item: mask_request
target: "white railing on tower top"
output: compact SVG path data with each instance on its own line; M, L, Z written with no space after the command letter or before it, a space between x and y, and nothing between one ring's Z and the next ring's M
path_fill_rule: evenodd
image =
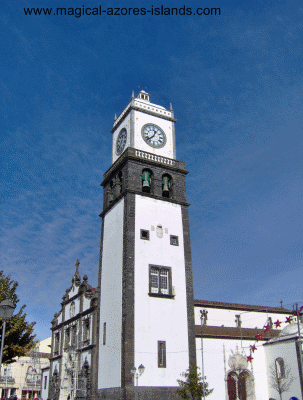
M162 163L162 164L174 166L178 166L178 161L168 158L161 156L156 155L136 149L135 152L136 157L143 158L147 160L158 162Z

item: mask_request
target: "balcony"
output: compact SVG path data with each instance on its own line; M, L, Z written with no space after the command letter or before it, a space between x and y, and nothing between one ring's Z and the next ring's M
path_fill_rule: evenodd
M14 378L10 376L0 376L0 385L6 384L4 385L10 385L15 384L15 378Z
M177 168L186 172L186 163L182 161L177 160L168 158L163 156L156 155L145 151L134 149L136 148L127 147L125 151L122 154L108 170L104 173L103 178L104 182L109 177L114 169L119 165L123 163L125 159L130 158L140 160L145 160L157 164L164 165L164 166Z

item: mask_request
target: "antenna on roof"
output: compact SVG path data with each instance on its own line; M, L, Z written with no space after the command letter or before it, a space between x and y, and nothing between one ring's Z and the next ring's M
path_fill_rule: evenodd
M144 91L142 90L147 89L146 85L145 87L144 84L140 85L142 86L138 86L140 88L141 87L141 91Z

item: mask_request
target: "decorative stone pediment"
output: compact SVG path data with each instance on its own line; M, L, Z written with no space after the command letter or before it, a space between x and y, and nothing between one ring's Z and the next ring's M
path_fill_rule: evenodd
M238 372L240 372L247 369L248 364L246 355L244 352L240 353L238 347L237 347L235 352L231 351L232 354L230 356L228 362L228 364L231 370Z

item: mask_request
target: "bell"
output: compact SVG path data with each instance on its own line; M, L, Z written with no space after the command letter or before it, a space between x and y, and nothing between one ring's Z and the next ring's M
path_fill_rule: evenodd
M169 178L167 177L163 177L163 192L169 192Z
M148 171L144 171L142 177L143 182L142 187L145 188L143 187L148 187L149 189L150 185L150 180L149 173Z

